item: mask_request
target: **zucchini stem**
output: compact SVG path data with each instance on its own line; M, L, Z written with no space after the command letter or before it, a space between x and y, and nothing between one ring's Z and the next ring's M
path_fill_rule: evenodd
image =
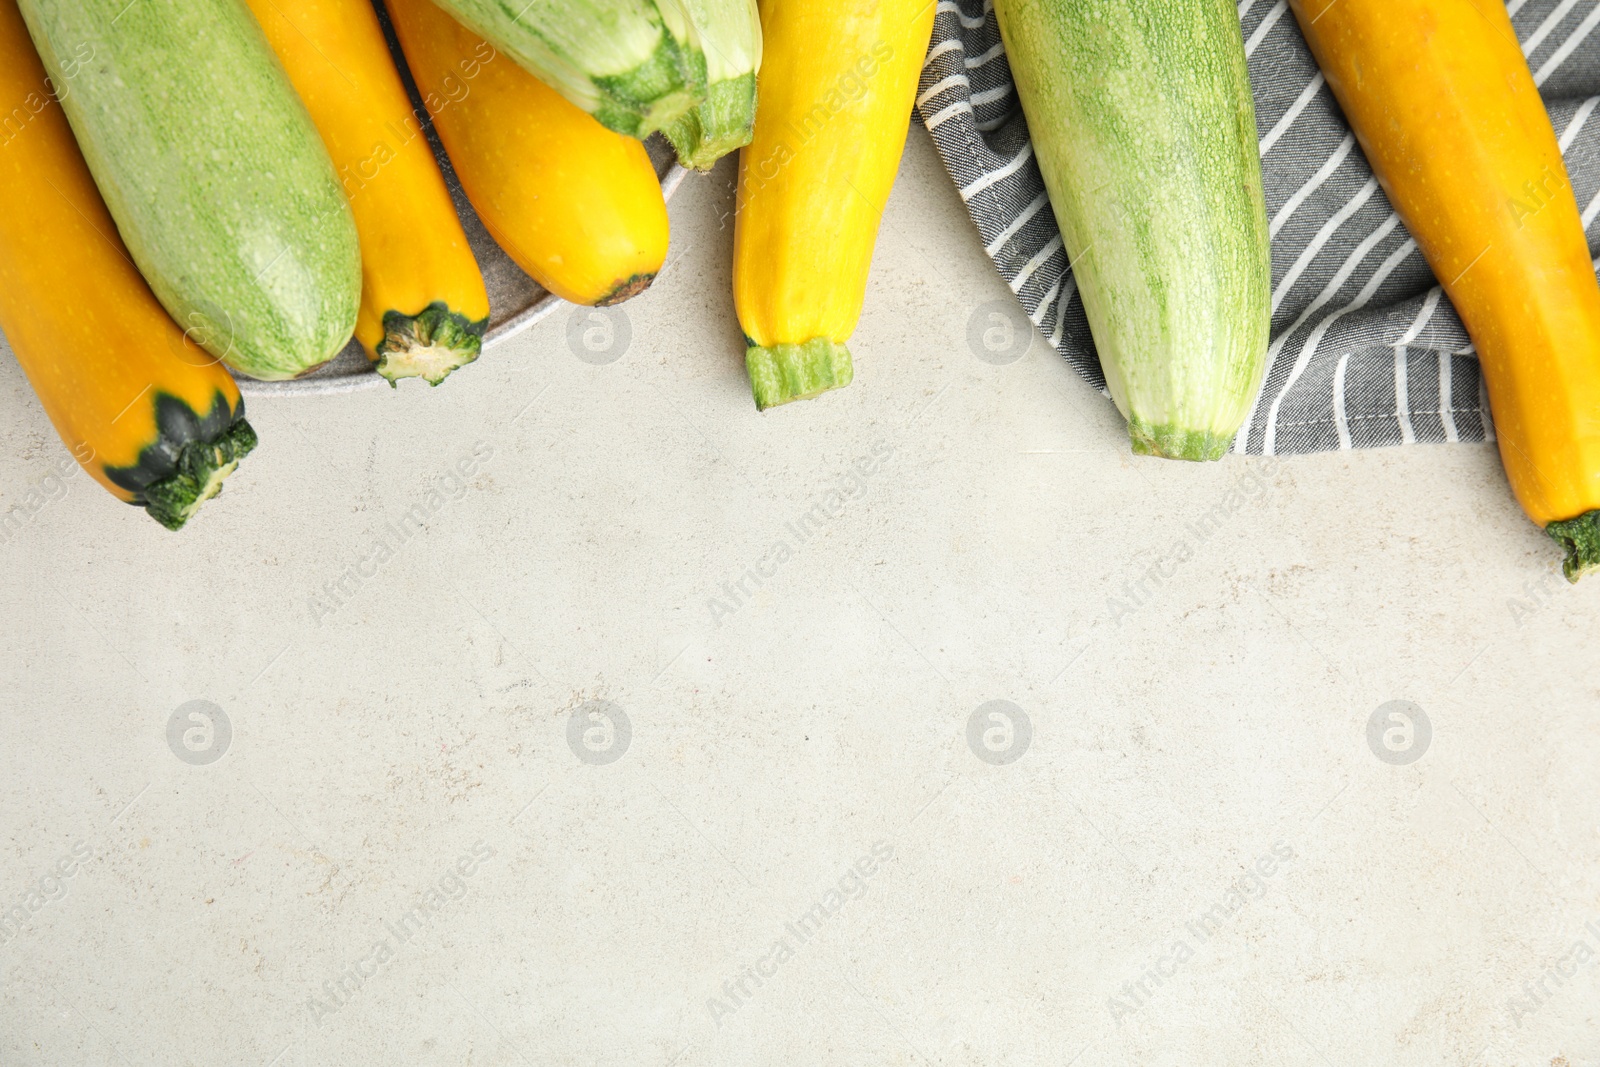
M699 103L705 96L705 57L700 51L687 49L667 32L663 32L658 47L647 60L626 73L592 79L602 95L594 116L601 124L617 132L643 140L655 131L663 129Z
M453 371L477 359L480 353L487 319L473 322L450 310L443 302L435 301L413 316L390 310L383 315L384 337L376 347L376 370L395 387L401 378L422 377L435 387Z
M1563 562L1563 572L1569 583L1576 583L1583 575L1600 568L1600 509L1589 511L1574 518L1549 523L1545 528L1546 533L1565 549L1566 556Z
M679 162L684 166L703 171L708 170L724 155L748 144L752 141L756 107L756 75L751 73L711 84L704 102L663 127L663 131L676 150Z
M783 343L766 346L752 344L747 348L746 365L758 411L797 400L808 399L826 391L848 385L853 378L853 361L846 346L819 335L801 344Z
M138 493L133 503L143 505L148 514L170 530L179 530L205 501L219 494L225 478L232 473L242 458L256 447L259 439L250 424L242 417L233 422L225 433L214 442L190 441L182 447L174 473L151 484Z
M1171 425L1155 426L1131 415L1127 423L1134 454L1194 461L1212 461L1221 459L1232 446L1237 433L1219 433L1207 430L1183 429Z

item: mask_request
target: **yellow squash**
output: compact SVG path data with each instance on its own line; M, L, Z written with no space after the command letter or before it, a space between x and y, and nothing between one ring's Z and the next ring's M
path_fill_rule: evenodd
M608 130L427 0L387 0L387 7L419 91L463 187L486 228L512 259L549 291L575 304L612 305L645 290L665 261L669 221L656 172L641 142Z
M370 0L248 0L251 7L317 127L335 165L354 214L362 252L362 295L355 335L389 381L419 376L434 384L478 356L490 309L483 280L444 182L395 66Z
M878 226L902 156L918 79L931 35L936 5L929 0L813 0L809 2L762 1L763 64L758 76L758 108L753 141L741 151L734 261L734 301L747 342L746 365L760 410L848 384L854 372L846 342L859 319Z
M85 164L63 112L54 98L14 0L0 0L0 155L0 327L63 441L84 469L118 498L142 507L170 530L181 526L257 443L236 385L225 368L173 323L132 263Z
M1290 0L1306 37L1388 197L1412 233L1472 336L1488 388L1500 452L1512 489L1527 514L1568 550L1564 570L1571 581L1600 565L1600 293L1573 191L1551 123L1501 0Z

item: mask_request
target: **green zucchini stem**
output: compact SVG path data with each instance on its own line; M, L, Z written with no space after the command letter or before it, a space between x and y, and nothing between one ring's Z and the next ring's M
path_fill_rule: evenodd
M1563 566L1564 575L1570 583L1576 583L1583 575L1600 568L1600 510L1592 510L1574 518L1550 523L1545 528L1546 533L1567 551Z
M644 63L621 75L594 78L593 83L602 93L594 114L597 120L614 131L643 140L679 118L705 98L705 56L696 48L692 49L675 40L670 33L663 32L658 47Z
M452 311L442 302L435 301L413 316L391 310L384 313L383 320L385 335L376 348L376 370L395 387L401 378L421 377L435 387L453 371L477 359L480 353L487 320L473 322Z
M179 530L205 501L220 493L225 479L235 469L242 458L256 447L259 439L250 424L242 417L233 422L225 433L215 442L191 441L182 447L174 473L151 484L138 493L134 503L143 505L147 513L169 530Z
M1127 424L1134 454L1193 461L1212 461L1221 459L1232 446L1236 434L1194 429L1183 429L1170 425L1154 426L1135 416L1130 416Z
M752 72L739 77L714 83L709 88L705 101L664 127L665 134L676 150L679 161L684 166L703 171L708 170L723 156L750 143L753 136L756 106L756 75Z
M847 346L819 336L800 344L782 343L766 346L751 345L747 348L746 365L758 410L813 397L823 392L848 385L853 377L853 362Z

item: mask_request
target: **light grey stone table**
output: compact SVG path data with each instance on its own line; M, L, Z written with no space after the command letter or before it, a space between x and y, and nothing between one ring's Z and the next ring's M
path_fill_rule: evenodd
M967 342L975 313L1006 297L921 129L915 129L881 236L848 390L760 415L751 404L729 292L731 168L688 182L673 202L674 259L657 285L612 321L562 311L443 385L250 404L263 444L181 536L114 502L79 473L5 543L0 658L5 723L0 803L0 1064L160 1065L1052 1065L1592 1065L1600 1063L1600 579L1572 589L1556 578L1556 550L1515 508L1491 446L1426 447L1194 467L1131 457L1117 414L1037 340L1012 363ZM0 365L0 511L46 482L64 451L10 358Z

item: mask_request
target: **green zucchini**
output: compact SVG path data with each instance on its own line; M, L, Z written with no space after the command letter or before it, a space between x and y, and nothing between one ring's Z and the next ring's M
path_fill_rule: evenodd
M264 379L295 378L332 358L353 334L362 281L355 222L326 150L249 9L237 0L21 0L20 7L98 186L135 261L162 304L212 354L246 375Z
M999 25L1038 161L1075 275L1112 397L1127 421L1135 453L1194 460L1217 459L1228 450L1260 387L1270 326L1270 250L1254 111L1235 0L994 0Z
M683 0L699 33L707 63L707 91L705 100L663 129L676 151L681 165L708 171L720 157L751 142L756 108L756 77L761 63L762 33L755 0Z
M611 130L642 139L682 116L705 98L707 62L697 31L680 0L438 0L438 5Z

